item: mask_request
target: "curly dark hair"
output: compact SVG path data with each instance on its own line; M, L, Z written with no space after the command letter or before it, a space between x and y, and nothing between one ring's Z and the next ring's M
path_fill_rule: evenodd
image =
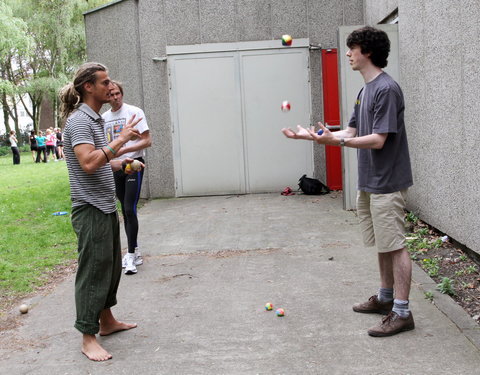
M346 45L350 48L360 47L362 54L366 54L370 53L370 59L374 65L380 68L386 67L388 63L388 57L390 50L390 42L387 34L383 31L370 26L365 26L365 27L355 30L348 36Z

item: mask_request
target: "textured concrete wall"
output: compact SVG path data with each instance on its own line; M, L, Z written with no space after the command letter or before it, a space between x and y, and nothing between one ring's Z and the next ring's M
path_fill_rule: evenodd
M420 1L398 0L399 23L401 82L406 100L406 119L415 185L410 189L408 198L409 206L419 217L476 252L480 254L480 232L478 228L480 221L480 174L478 166L478 140L480 136L479 104L480 90L480 68L478 62L478 52L480 48L480 2L476 0L461 0L454 2L447 0L424 0ZM366 20L371 17L366 13ZM373 9L367 7L367 12Z
M365 23L369 25L374 25L383 21L387 17L394 11L398 8L398 4L399 0L364 0Z
M126 90L125 101L143 107L150 125L154 144L147 152L146 187L142 193L149 197L166 197L175 195L167 63L155 62L152 58L165 56L166 45L185 45L205 43L253 41L279 39L285 32L296 38L310 38L311 43L325 47L337 47L337 28L341 25L363 25L363 0L125 0L86 14L87 42L87 52L89 59L102 61L110 68L111 76L125 82ZM311 62L312 113L314 122L323 120L323 105L320 51L311 51ZM325 181L324 147L315 147L315 175Z
M88 60L100 62L108 67L110 77L123 83L125 92L125 102L144 109L144 102L142 72L142 68L140 56L140 32L138 24L138 10L135 1L120 1L111 6L104 7L97 11L89 13L85 18ZM150 171L146 168L142 193L142 197L150 197ZM158 128L147 114L148 123L152 130ZM146 154L148 158L152 150L148 149Z

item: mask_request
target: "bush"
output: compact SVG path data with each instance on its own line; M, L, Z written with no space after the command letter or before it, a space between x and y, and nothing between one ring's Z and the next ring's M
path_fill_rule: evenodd
M0 156L9 155L7 154L11 153L11 148L8 146L0 146Z
M0 156L3 156L11 154L11 147L9 146L0 146ZM30 147L27 143L27 145L20 146L18 147L20 152L20 153L29 152L30 152Z
M11 155L12 153L12 149L9 147L11 146L0 146L0 156ZM26 152L30 152L30 145L24 145L18 147L18 151L20 151L20 153Z

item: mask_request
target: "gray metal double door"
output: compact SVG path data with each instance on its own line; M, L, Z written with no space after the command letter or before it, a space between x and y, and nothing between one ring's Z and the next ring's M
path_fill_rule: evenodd
M309 125L311 119L308 49L308 40L297 41L297 48L282 48L280 41L273 41L227 44L219 45L181 46L167 50L170 80L170 92L173 133L174 160L177 196L237 194L281 191L286 185L295 188L299 177L304 173L311 174L313 170L313 151L311 142L293 141L286 139L280 131L284 127L294 127L298 124ZM280 108L283 100L288 100L292 106L289 112L282 112Z

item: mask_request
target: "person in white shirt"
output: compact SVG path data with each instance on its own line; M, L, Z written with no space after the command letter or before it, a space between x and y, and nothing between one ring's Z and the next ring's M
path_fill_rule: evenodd
M143 137L128 142L117 152L116 159L120 159L131 158L139 161L144 164L144 149L150 147L152 143L149 130L144 113L140 108L127 104L123 102L123 88L121 83L113 81L113 85L114 89L110 91L110 101L111 109L103 114L106 135L109 142L116 139L129 119L134 115L138 118L143 118L135 127ZM128 175L122 170L116 171L114 174L116 194L121 204L128 244L128 253L123 257L122 265L125 269L125 274L129 275L136 274L137 270L136 266L143 264L143 260L140 253L137 240L139 228L137 214L137 206L140 196L144 170L141 168L140 170Z
M20 154L19 152L17 143L18 143L16 136L16 132L13 130L11 130L10 133L9 138L11 146L11 148L13 156L13 165L20 164Z

